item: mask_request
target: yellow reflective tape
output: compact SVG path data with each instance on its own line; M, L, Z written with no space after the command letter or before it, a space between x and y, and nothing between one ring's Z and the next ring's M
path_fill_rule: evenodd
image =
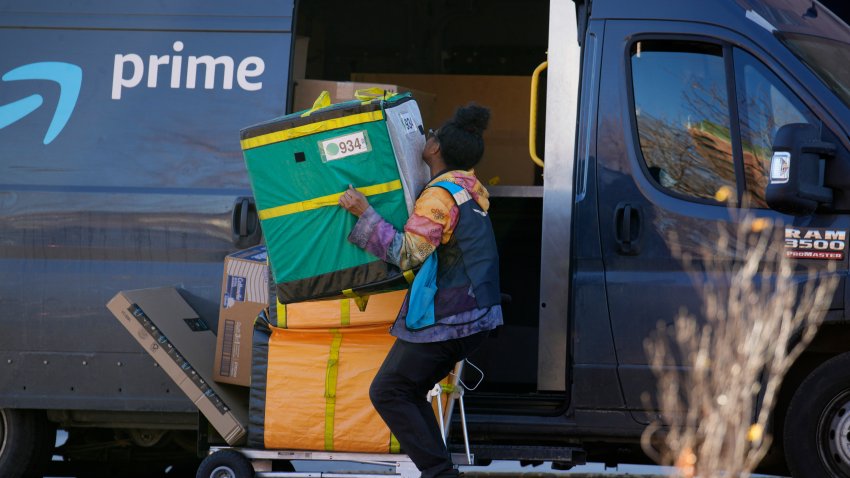
M367 305L369 296L361 296L354 292L353 289L347 289L342 291L343 295L351 299L353 299L361 312L365 312Z
M389 449L390 453L400 453L400 445L396 437L391 432L390 439L390 447Z
M330 119L300 126L281 131L274 132L251 138L241 140L240 144L243 151L271 144L289 140L322 132L359 124L383 120L384 116L382 111L378 110L376 111L360 113L343 117Z
M286 305L282 303L275 299L276 304L277 324L276 326L280 328L286 328L287 324Z
M326 402L325 411L325 449L332 452L334 445L334 425L335 413L336 393L339 359L339 353L342 340L342 336L337 329L329 329L333 336L328 361L326 376L325 393Z
M350 325L350 302L348 298L340 300L341 309L341 313L340 322L341 326L346 326Z
M415 275L413 271L411 270L407 270L403 272L403 275L409 285L412 285L413 281L414 281Z
M303 201L261 210L258 215L261 220L264 220L321 208L322 207L337 206L339 199L345 191L342 192ZM385 183L365 187L355 188L366 196L372 196L389 192L401 189L402 185L400 180L395 180Z

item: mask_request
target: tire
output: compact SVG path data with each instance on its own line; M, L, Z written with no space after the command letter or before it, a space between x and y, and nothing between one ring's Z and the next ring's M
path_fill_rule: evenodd
M208 456L202 461L200 466L197 471L196 478L254 478L254 470L249 460L245 456L238 452L233 450L220 450Z
M0 476L7 478L19 478L42 477L55 445L55 426L47 420L43 412L38 411L11 409L0 409Z
M800 385L794 394L787 411L783 433L784 446L787 463L792 476L796 478L813 477L825 477L850 478L850 353L844 353L828 360L816 368Z

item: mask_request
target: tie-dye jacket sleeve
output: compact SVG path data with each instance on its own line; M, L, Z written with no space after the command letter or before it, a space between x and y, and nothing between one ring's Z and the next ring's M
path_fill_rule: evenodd
M451 195L442 188L428 188L420 196L415 204L413 213L406 223L403 232L398 231L381 217L371 206L359 218L348 238L349 241L386 262L399 266L403 270L408 270L419 266L440 244L448 241L457 223L458 209Z

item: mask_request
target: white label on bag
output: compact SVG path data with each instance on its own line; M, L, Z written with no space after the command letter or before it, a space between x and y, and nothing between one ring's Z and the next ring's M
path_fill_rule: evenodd
M414 121L410 114L406 113L401 113L399 117L400 122L404 129L406 134L410 134L419 132Z
M791 156L789 152L778 152L780 151L774 153L771 161L770 178L770 184L783 184L788 182L790 177L790 168Z
M365 130L318 142L323 157L327 161L337 160L347 157L364 153L371 151L371 146L368 140L368 136Z

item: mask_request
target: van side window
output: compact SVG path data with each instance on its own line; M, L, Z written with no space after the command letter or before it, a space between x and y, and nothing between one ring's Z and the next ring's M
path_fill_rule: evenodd
M820 122L813 114L774 73L749 54L736 48L733 53L736 76L736 91L741 130L746 187L749 203L753 207L768 208L764 197L772 153L772 141L776 132L781 126L791 123L806 123L821 127Z
M635 113L641 152L647 168L655 183L665 190L687 198L714 201L723 187L733 198L736 194L736 181L730 133L730 121L723 48L719 45L689 41L639 41L633 45L631 53L631 70Z

